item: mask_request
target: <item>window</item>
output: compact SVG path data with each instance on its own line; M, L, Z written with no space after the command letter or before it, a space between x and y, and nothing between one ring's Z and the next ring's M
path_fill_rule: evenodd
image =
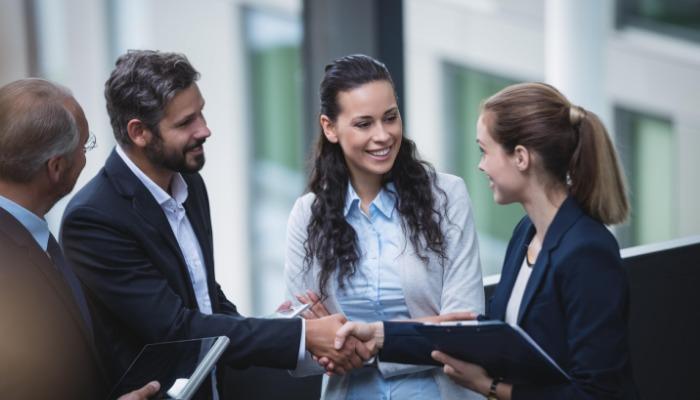
M500 273L507 245L514 227L525 213L519 204L504 205L495 204L486 176L477 168L480 156L476 140L476 123L479 115L481 102L508 85L515 83L515 80L490 74L467 68L450 65L446 65L447 118L450 140L447 157L450 172L462 177L466 182L471 198L479 240L482 267L484 276Z
M675 200L677 196L677 183L673 177L678 176L675 172L675 137L671 122L666 119L619 108L616 112L617 146L628 181L632 212L629 222L618 229L617 234L621 247L625 247L673 239L677 233Z
M617 25L621 27L628 26L635 26L694 41L700 41L700 1L696 0L617 0Z
M303 163L305 151L302 130L302 93L301 48L302 32L301 21L297 17L249 8L244 14L245 22L245 34L249 67L251 110L251 129L252 157L250 201L251 211L252 246L253 306L255 315L268 314L277 307L285 291L283 276L286 234L285 225L295 199L302 194L305 182Z

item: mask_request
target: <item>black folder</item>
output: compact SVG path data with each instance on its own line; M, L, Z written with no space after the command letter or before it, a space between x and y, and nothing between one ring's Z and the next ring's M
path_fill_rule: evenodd
M419 325L414 328L431 343L434 349L439 350L456 358L482 366L491 376L503 378L507 382L514 383L556 383L569 381L570 377L558 366L554 360L541 349L539 345L517 326L513 326L501 321L468 321L451 325ZM434 360L426 358L425 362L437 364Z

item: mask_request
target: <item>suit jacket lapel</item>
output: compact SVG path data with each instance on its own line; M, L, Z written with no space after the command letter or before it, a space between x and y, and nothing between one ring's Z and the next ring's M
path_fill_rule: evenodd
M155 200L151 194L121 159L114 149L105 164L105 171L112 182L116 190L121 194L132 199L132 206L134 210L145 222L156 230L165 241L172 252L179 258L180 264L179 270L193 300L195 297L192 287L193 287L187 268L186 262L179 245L165 214L160 206Z
M23 249L28 259L41 273L41 274L49 283L63 303L66 309L71 316L73 320L78 326L90 350L97 365L101 367L100 358L94 344L94 340L87 327L74 298L70 288L63 278L60 272L52 263L46 252L44 252L24 226L5 210L0 207L0 230L9 238L14 241L18 247Z
M518 325L520 325L547 271L550 267L551 254L559 244L563 235L576 221L582 215L582 211L576 202L570 195L562 204L546 232L543 245L536 262L533 266L533 270L527 284L519 310L517 321ZM522 262L522 256L519 261Z

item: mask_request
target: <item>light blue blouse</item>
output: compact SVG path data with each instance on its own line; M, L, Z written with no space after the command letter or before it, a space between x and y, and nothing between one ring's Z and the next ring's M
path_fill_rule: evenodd
M365 214L360 207L360 200L352 185L348 185L345 208L345 218L357 234L359 248L361 256L356 272L346 283L344 288L337 291L337 296L340 307L349 320L368 322L380 320L409 319L410 313L405 302L401 281L401 270L396 261L398 257L410 244L402 228L400 215L396 209L396 198L394 186L390 183L380 191L368 208L369 213ZM429 367L422 371L385 378L377 368L367 367L350 371L348 392L346 399L440 399L440 393Z

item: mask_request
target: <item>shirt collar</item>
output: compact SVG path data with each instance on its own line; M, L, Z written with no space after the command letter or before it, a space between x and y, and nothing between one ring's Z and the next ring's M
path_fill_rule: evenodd
M390 219L392 217L396 202L395 187L392 181L387 184L387 185L381 188L377 196L370 205L370 210L373 206L378 210L386 217ZM346 218L353 208L359 208L360 203L360 199L358 195L350 182L349 181L347 189L344 211Z
M162 206L172 200L178 205L180 205L185 202L188 196L188 187L184 179L180 173L175 174L171 183L171 187L172 195L165 191L144 173L133 162L126 154L121 147L117 145L116 148L116 152L128 167L142 183L152 195L158 204Z
M30 233L39 246L45 251L47 250L48 242L50 234L46 220L37 216L37 215L16 203L0 195L0 207L4 209L22 224Z

